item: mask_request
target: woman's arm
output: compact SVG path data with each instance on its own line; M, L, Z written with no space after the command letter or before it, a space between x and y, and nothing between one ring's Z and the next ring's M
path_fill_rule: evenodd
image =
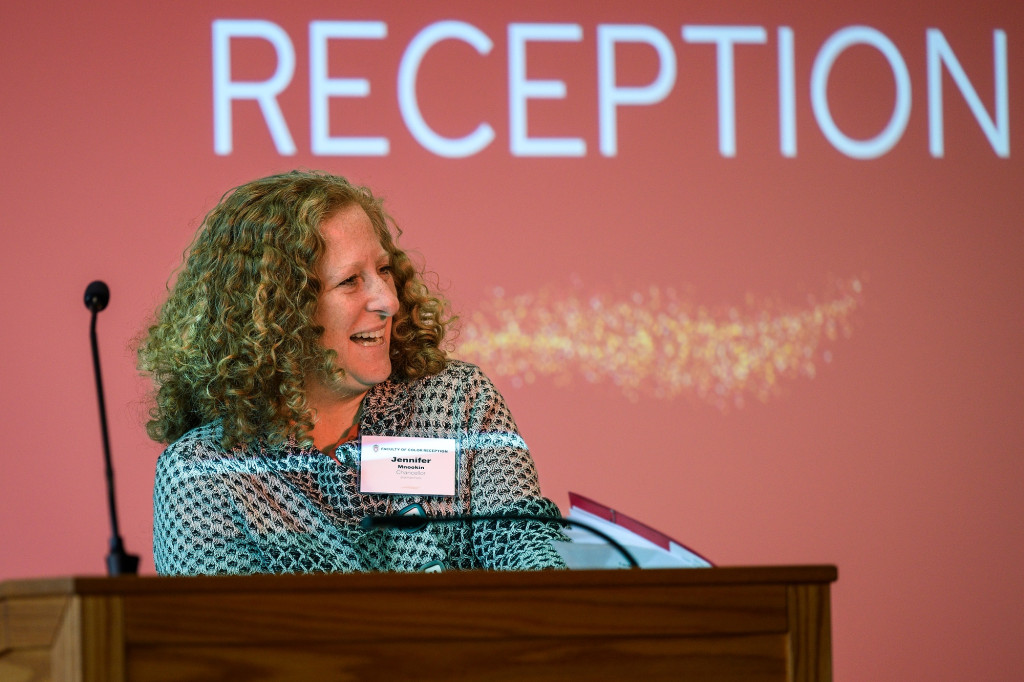
M468 447L466 451L470 456L471 514L539 515L560 518L559 510L553 502L541 496L535 464L501 395L493 384L478 368L473 367L468 379ZM484 567L508 570L525 570L564 567L564 562L551 544L552 540L566 540L560 524L535 521L489 521L474 524L473 535L474 550Z

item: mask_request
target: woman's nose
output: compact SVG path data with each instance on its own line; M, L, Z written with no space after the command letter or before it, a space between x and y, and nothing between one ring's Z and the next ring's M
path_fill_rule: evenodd
M400 305L397 296L393 279L378 276L373 278L370 288L371 288L370 295L368 302L368 309L379 314L384 318L394 316L398 311Z

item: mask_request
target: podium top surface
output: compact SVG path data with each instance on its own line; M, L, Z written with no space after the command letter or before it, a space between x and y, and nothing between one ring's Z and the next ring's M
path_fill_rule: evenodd
M76 576L22 579L0 582L0 600L47 595L83 595L229 592L295 592L390 590L437 588L520 586L545 587L620 585L648 586L667 585L793 584L830 583L837 580L837 568L831 565L804 565L798 566L725 567L682 569L544 571L534 572L457 571L434 574L410 573L360 573L171 577L153 576L135 577Z

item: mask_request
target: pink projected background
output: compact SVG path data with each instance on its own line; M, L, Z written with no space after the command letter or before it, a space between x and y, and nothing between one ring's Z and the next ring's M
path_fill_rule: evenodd
M113 293L99 326L124 538L151 574L151 491L159 447L144 436L147 383L137 375L131 349L203 215L227 189L255 177L303 166L338 172L379 192L462 319L455 354L479 363L501 388L536 459L544 492L566 510L571 489L665 530L722 565L835 563L841 576L833 591L835 670L839 680L1006 680L1024 677L1019 621L1024 610L1024 363L1019 352L1024 326L1024 4L927 2L919 10L888 2L752 2L449 3L213 2L198 5L136 2L44 3L4 10L0 23L3 307L0 479L0 578L103 572L108 537L101 449L82 293L92 279L105 279Z

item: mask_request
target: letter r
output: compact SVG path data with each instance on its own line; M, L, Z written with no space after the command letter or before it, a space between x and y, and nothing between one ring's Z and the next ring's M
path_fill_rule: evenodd
M295 57L294 48L286 32L279 25L263 20L215 20L212 24L214 134L215 154L230 155L233 149L232 114L232 99L254 99L258 102L278 152L283 155L295 155L296 148L276 98L290 84L295 68ZM275 49L278 58L277 69L267 81L231 81L231 52L230 43L232 38L261 38L271 43Z

